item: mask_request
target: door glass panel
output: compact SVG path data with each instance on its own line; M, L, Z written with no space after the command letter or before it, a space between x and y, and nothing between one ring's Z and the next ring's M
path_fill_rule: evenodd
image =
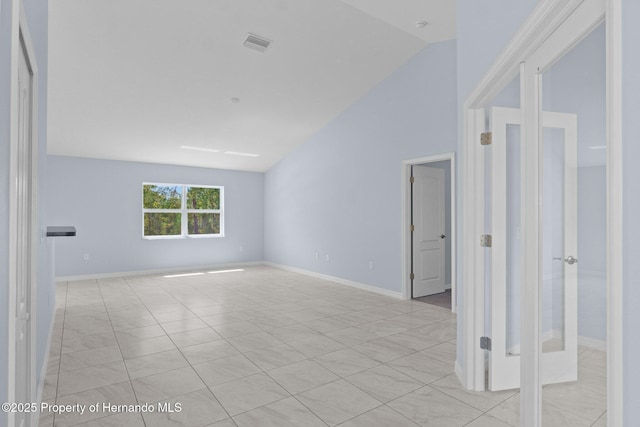
M520 332L521 318L520 314L521 276L521 247L520 230L521 208L521 154L520 125L507 124L506 135L506 231L505 235L506 243L506 275L505 279L506 293L506 350L507 356L515 356L520 354Z
M542 104L540 146L542 151L540 184L541 198L541 238L540 242L542 299L541 309L542 341L542 426L571 425L606 425L606 155L606 120L605 31L603 23L540 75Z
M565 297L566 293L564 253L565 221L572 221L572 218L565 218L564 202L565 178L565 139L564 129L558 128L543 127L542 188L542 214L544 226L542 232L542 347L543 352L563 351L565 347Z

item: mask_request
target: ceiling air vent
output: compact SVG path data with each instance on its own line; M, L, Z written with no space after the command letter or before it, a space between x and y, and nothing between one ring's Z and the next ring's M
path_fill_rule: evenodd
M269 47L271 45L272 41L260 36L253 34L249 33L246 39L243 43L245 47L261 52L265 52Z

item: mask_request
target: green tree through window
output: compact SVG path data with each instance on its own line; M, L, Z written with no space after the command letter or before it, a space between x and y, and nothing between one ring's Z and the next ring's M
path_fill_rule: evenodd
M143 236L148 237L203 236L222 236L222 187L194 186L171 184L165 184L143 183Z
M220 210L220 189L207 187L187 187L188 230L189 234L197 235L202 234L220 234L220 214L212 211ZM198 212L203 210L211 211L206 213Z
M144 208L149 209L181 209L182 190L182 186L164 186L145 184L143 187L144 203Z

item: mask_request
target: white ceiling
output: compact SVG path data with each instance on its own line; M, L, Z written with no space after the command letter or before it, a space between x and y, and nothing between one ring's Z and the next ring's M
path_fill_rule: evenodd
M255 171L266 171L429 43L455 37L455 0L228 0L57 0L49 3L48 153L52 154ZM274 40L266 54L245 48L242 43L249 32ZM223 151L254 153L260 157L231 156ZM202 147L220 153L186 150L180 146ZM416 28L417 20L430 22L424 29Z

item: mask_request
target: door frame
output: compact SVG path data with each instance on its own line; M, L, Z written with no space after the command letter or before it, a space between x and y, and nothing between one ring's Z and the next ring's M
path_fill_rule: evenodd
M403 160L401 166L401 187L402 203L401 208L402 216L401 225L402 247L401 251L402 261L402 298L406 300L411 300L411 282L410 278L411 266L411 256L412 252L411 243L411 210L410 206L411 200L411 188L410 183L411 167L415 165L423 165L443 161L450 161L451 169L450 185L451 199L451 233L450 240L451 262L451 296L452 300L451 309L454 314L457 310L457 266L456 257L457 253L456 244L457 240L456 229L456 173L455 152L450 152L431 156Z
M484 171L483 152L479 142L480 133L484 131L484 108L513 78L525 73L524 63L563 23L582 4L584 0L541 0L463 104L463 202L461 243L463 248L462 275L464 282L462 300L466 302L461 323L464 360L459 377L463 385L469 390L485 390L485 351L480 349L478 343L484 332L485 306L484 287L471 285L475 283L484 283L485 271L483 252L477 240L484 231ZM622 242L622 181L623 166L621 130L622 86L621 0L603 0L604 6L601 17L606 21L607 153L607 389L607 426L623 427L622 324L623 247ZM537 388L539 360L538 355L523 359L523 372L526 377L521 389L521 415L524 426L539 426L539 417L540 397ZM534 256L536 264L535 271L529 272L523 295L537 301L539 288L537 270L537 256ZM534 331L533 336L537 337L539 332L531 320L540 307L535 303L529 305L523 313L525 331ZM529 102L522 100L523 124L532 123L532 112L527 110ZM525 238L537 238L538 223L534 220ZM532 90L521 83L522 99ZM593 22L580 22L587 28ZM564 46L566 51L573 46Z
M30 271L31 281L29 289L29 335L28 350L29 354L28 369L30 379L28 386L31 402L37 402L36 369L37 299L37 258L39 237L37 193L39 144L38 125L38 80L39 76L35 52L31 38L22 1L12 0L11 7L11 71L10 94L10 147L9 232L9 248L16 248L17 242L17 217L15 209L18 198L17 190L14 184L17 178L18 166L16 151L19 143L19 104L20 94L18 81L20 52L23 48L32 72L31 137L31 163L32 171L30 179L31 191L31 218L29 219L31 231L30 258ZM9 254L8 331L7 341L8 357L8 401L14 403L16 390L15 329L15 306L17 273L15 251L10 249ZM15 414L8 412L8 425L14 425ZM28 421L32 421L36 414L28 414Z

